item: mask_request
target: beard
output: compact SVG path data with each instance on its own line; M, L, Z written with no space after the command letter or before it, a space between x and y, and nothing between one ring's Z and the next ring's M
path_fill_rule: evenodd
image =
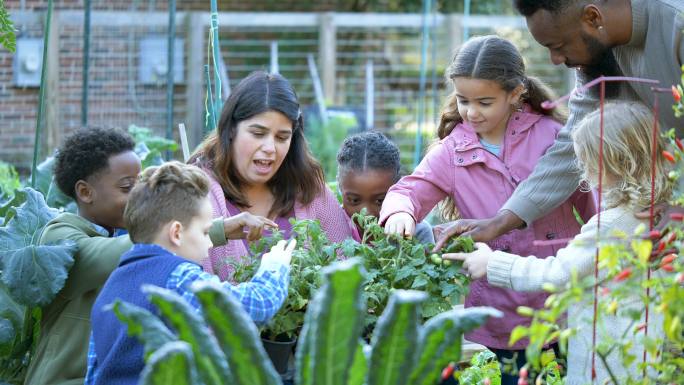
M585 44L589 53L593 60L591 64L587 65L581 67L581 71L591 79L597 78L601 76L622 76L623 74L615 57L611 48L604 45L597 39L587 34L582 33L581 37ZM606 97L613 98L619 95L621 86L621 82L605 82Z

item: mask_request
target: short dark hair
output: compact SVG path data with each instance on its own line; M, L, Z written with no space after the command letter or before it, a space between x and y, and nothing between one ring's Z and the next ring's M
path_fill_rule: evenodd
M380 170L393 172L395 181L399 179L401 166L400 159L400 152L397 146L384 135L378 132L369 131L350 136L345 139L340 148L337 155L338 171L338 178L345 172L352 171Z
M149 167L142 174L139 181L131 192L124 213L124 221L130 237L134 243L152 243L160 228L171 221L176 220L187 226L193 218L199 214L200 202L209 195L209 181L205 173L198 167L181 163L176 161L171 161L156 167Z
M539 10L545 10L554 14L558 14L564 10L570 5L577 2L576 0L514 0L514 6L523 16L527 17L532 15Z
M86 127L78 129L66 138L64 142L58 149L54 171L54 175L57 187L65 194L76 200L75 187L77 181L84 180L97 173L108 168L108 162L110 157L129 151L134 151L135 143L131 136L122 130L117 128Z
M304 128L299 101L296 93L290 82L280 74L272 74L262 71L257 71L252 73L238 83L223 106L217 129L209 135L189 161L211 171L223 189L225 197L238 206L249 207L248 201L240 189L244 184L236 170L231 157L232 143L237 133L237 124L261 113L272 111L280 112L292 122L292 136L289 150L282 164L273 177L267 183L275 198L272 210L274 214L282 216L287 215L293 210L296 200L305 205L312 202L323 190L325 183L322 167L310 152L303 132Z

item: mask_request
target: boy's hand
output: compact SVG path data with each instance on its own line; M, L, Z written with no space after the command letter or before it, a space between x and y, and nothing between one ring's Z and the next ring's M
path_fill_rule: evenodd
M265 228L277 229L278 225L274 222L266 218L260 216L256 216L247 212L243 212L232 217L224 218L224 231L227 239L247 239L248 241L252 241L260 239ZM246 226L247 231L244 230Z
M467 275L473 279L478 279L486 276L487 272L487 265L491 255L492 251L490 247L487 244L479 242L475 244L476 250L470 253L450 253L442 254L442 259L450 260L463 261L463 268L467 270L468 274Z
M289 242L284 240L280 240L277 244L272 247L270 251L262 255L261 260L262 267L271 266L289 265L291 261L293 251L296 245L296 240L292 238Z
M409 214L405 212L399 212L389 216L389 217L385 223L384 230L385 234L395 234L407 237L411 237L415 233L415 229L416 225L414 218Z

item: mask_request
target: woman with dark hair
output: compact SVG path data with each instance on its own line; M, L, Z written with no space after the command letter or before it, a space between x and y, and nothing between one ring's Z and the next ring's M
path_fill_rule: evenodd
M297 96L291 84L282 76L259 71L249 75L237 85L224 105L219 121L217 130L209 135L189 161L202 167L209 175L211 182L210 196L215 216L232 216L244 211L274 220L287 238L291 230L288 218L307 219L317 219L331 241L336 242L351 236L351 228L344 212L326 184L321 166L311 155L304 135L301 111ZM229 240L225 246L212 248L203 267L207 271L218 275L223 280L231 279L233 271L230 261L250 255L245 240Z

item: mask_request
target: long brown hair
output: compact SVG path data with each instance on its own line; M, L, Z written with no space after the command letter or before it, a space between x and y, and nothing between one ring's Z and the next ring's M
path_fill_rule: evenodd
M543 115L549 116L562 123L566 121L566 114L562 109L556 108L549 110L542 108L542 103L547 100L552 100L556 98L555 94L539 79L526 75L524 61L519 51L511 42L495 35L472 37L456 52L445 72L446 83L451 83L454 79L459 77L494 81L499 84L504 91L511 92L521 85L525 88L521 101L529 105L533 111ZM443 106L437 131L438 139L443 139L451 133L455 126L464 121L458 110L458 103L455 89L447 98ZM440 203L440 213L445 220L454 220L458 218L458 211L452 198L448 197Z
M289 118L294 126L289 150L282 164L274 176L267 183L275 199L269 215L287 216L293 209L296 201L306 205L312 202L322 191L325 182L322 169L309 150L303 131L304 127L299 102L295 91L287 79L278 74L269 74L263 71L258 71L250 74L235 87L223 107L217 129L208 136L189 161L211 171L219 182L226 198L236 205L242 207L249 207L249 203L241 189L245 182L235 168L232 152L233 140L236 136L238 123L261 113L269 111L277 111Z

